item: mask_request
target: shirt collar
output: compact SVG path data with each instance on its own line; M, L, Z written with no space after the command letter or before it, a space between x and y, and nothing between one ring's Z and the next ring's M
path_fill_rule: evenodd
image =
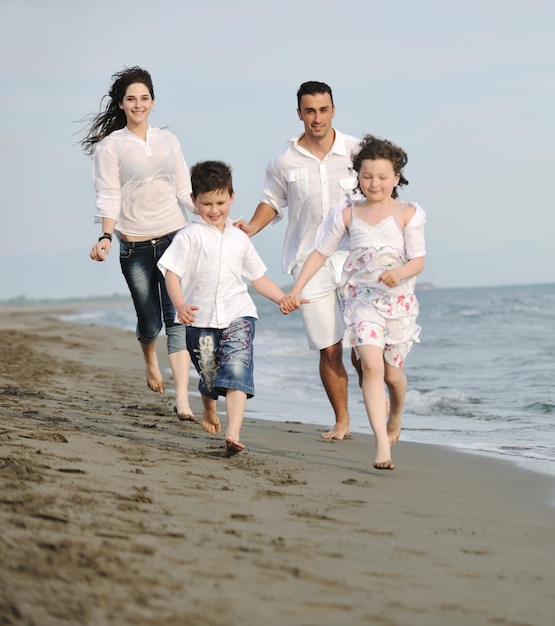
M196 223L215 230L219 230L214 226L209 224L202 219L200 215L194 213L191 219L192 223ZM228 215L228 218L226 219L224 233L227 228L235 227L233 225L235 220L231 219Z
M334 153L343 156L348 156L348 154L345 143L345 136L341 132L334 128L335 134L335 139L330 150L328 154ZM299 140L304 135L300 135L290 139L290 141L298 151L308 152L299 145Z

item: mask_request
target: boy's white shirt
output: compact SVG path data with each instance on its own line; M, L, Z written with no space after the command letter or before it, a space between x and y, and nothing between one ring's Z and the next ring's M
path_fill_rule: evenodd
M266 274L267 269L248 236L239 229L233 226L233 221L228 217L223 232L202 220L199 216L195 215L191 224L180 230L160 260L158 266L163 275L169 270L180 276L183 295L187 304L198 307L192 327L226 328L237 318L246 316L258 318L256 307L248 291L247 281L257 280Z

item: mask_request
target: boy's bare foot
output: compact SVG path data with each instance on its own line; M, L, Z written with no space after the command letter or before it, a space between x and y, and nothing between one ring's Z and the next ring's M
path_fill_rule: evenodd
M399 440L401 432L402 416L396 417L390 415L387 422L387 431L389 439L390 446L393 446Z
M350 432L349 425L336 424L331 430L322 433L322 438L329 440L342 440L350 437Z
M203 429L209 433L214 434L221 431L221 424L216 414L204 412L202 418L202 425Z

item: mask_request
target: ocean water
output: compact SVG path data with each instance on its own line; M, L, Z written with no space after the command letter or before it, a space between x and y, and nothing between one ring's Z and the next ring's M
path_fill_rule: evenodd
M555 476L555 288L554 284L484 288L419 290L421 343L416 345L408 357L405 369L408 379L408 388L401 440L442 445L511 460L528 469ZM318 375L318 354L308 350L299 313L283 316L273 303L255 295L260 318L255 337L255 374L256 396L247 403L247 415L264 419L331 425L334 418ZM134 329L134 313L131 304L97 307L93 304L62 318L74 322ZM346 349L345 360L349 376L349 402L353 432L371 433L354 370Z

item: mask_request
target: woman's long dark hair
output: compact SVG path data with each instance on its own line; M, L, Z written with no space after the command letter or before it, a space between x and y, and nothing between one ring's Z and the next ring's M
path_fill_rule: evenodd
M132 84L138 83L143 84L147 87L153 100L154 96L153 82L149 72L137 66L134 66L123 70L112 75L112 85L109 92L101 99L101 110L103 101L108 98L107 106L98 114L92 118L86 135L80 143L85 153L89 155L93 154L97 143L113 132L126 126L126 117L124 112L119 106L123 101L128 87Z

